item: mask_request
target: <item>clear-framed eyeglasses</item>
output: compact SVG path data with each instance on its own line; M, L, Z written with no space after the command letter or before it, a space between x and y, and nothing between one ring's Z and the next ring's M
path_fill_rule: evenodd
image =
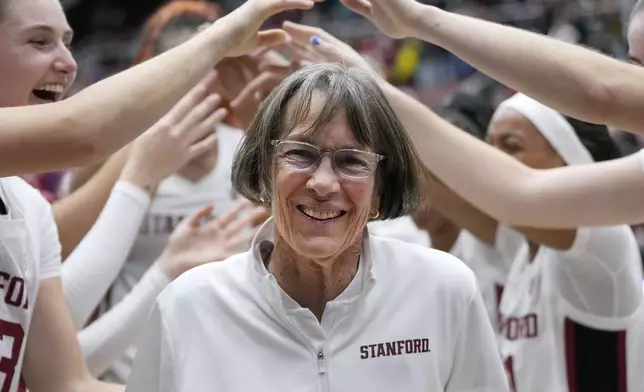
M387 157L376 153L364 151L356 149L339 149L335 150L327 149L323 149L317 146L304 142L285 140L272 140L271 143L276 149L276 155L278 162L293 171L312 171L317 168L325 154L329 154L333 169L340 175L349 179L364 179L374 174L380 161Z

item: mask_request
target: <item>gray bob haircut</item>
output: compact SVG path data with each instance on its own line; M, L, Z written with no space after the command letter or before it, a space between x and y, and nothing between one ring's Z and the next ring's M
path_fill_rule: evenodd
M312 96L316 91L324 94L326 100L317 118L307 131L312 135L327 124L343 110L356 140L362 148L367 148L387 157L378 163L376 174L376 191L379 195L379 219L391 219L415 212L419 200L421 163L409 137L377 82L366 72L334 63L322 63L303 68L287 76L269 95L262 104L248 130L235 156L232 171L232 183L237 192L254 203L268 205L272 198L272 178L274 171L274 148L270 141L286 138L296 126L304 121L309 113Z

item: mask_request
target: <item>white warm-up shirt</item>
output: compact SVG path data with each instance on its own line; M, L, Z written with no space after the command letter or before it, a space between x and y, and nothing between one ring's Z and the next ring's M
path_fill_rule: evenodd
M180 222L199 208L209 203L214 204L213 216L220 216L226 213L233 205L238 197L232 186L231 177L233 158L244 132L223 125L217 127L218 139L218 155L216 167L203 178L194 182L177 175L171 176L161 182L139 229L127 261L116 278L109 295L109 303L112 308L127 296L136 286L163 251L171 234ZM136 350L135 346L130 346L103 376L106 380L123 383L127 381ZM158 290L163 289L157 285Z
M642 270L639 250L631 229L626 226L579 228L573 246L568 251L559 251L542 245L533 259L529 261L529 247L526 241L517 253L501 301L502 322L500 332L501 348L512 387L518 392L644 392L642 340L643 331ZM502 245L507 228L499 227L497 242Z
M49 204L37 190L18 177L0 178L0 256L0 337L0 354L3 358L0 362L0 391L16 392L19 387L23 359L34 306L37 298L39 283L42 279L59 278L61 265L61 247L59 242L57 229Z
M185 273L168 286L158 298L139 346L137 356L127 387L128 392L224 391L228 392L275 391L391 392L391 391L507 392L507 385L492 329L473 274L463 263L446 253L398 241L365 234L361 259L355 278L336 299L327 303L321 322L307 309L302 308L281 289L262 261L259 247L274 239L274 222L269 219L256 235L250 251L221 262L207 264Z

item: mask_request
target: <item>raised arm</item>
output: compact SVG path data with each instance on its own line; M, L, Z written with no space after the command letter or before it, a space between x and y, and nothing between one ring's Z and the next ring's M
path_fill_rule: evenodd
M136 344L151 310L157 297L170 281L189 269L208 263L224 260L247 245L252 238L253 230L246 230L251 222L263 210L258 208L250 209L247 202L239 201L235 207L224 216L219 217L205 224L201 223L212 214L212 205L200 209L182 221L170 238L168 245L161 256L127 296L97 320L81 331L78 335L88 368L93 375L100 375L105 371L131 347Z
M158 183L181 168L189 161L214 147L217 136L213 131L218 123L227 115L227 110L219 107L221 100L217 94L207 94L209 79L204 79L196 86L160 120L128 147L111 157L105 165L90 180L68 196L54 204L53 210L60 235L64 256L70 254L92 227L103 208L111 189L118 178L133 183L151 195Z
M0 176L30 173L83 165L102 158L119 149L144 131L166 112L220 61L225 56L242 54L252 49L258 44L269 44L284 37L276 31L256 33L265 20L274 14L291 9L310 9L314 4L314 0L248 0L236 10L222 18L187 42L153 59L98 83L69 99L62 102L31 107L0 109Z
M218 123L225 118L227 111L218 107L220 100L218 95L199 94L201 89L197 86L190 92L167 114L133 143L130 155L120 178L98 219L71 254L63 267L64 292L77 328L84 324L118 274L130 251L150 202L150 197L159 182L182 167L190 161L215 147L217 134L213 131Z
M598 164L549 170L534 170L487 144L460 130L433 112L424 105L383 81L382 87L413 140L425 165L449 188L469 202L459 204L444 192L436 194L440 203L445 202L442 212L470 230L477 228L464 225L465 221L458 222L458 212L470 204L481 210L471 216L479 215L481 211L508 226L535 227L554 229L570 229L588 225L607 225L644 221L644 210L641 206L641 195L644 190L644 173L637 156ZM300 50L302 43L310 42L313 35L318 35L317 57L341 62L368 70L369 65L353 49L320 29L286 22L284 28L293 38L295 52L304 57L310 52ZM520 229L536 242L562 249L569 248L575 233L563 236L561 231ZM476 220L483 225L474 231L490 225L483 220ZM478 237L489 244L489 236Z
M415 143L423 162L450 188L480 209L507 225L565 229L586 226L595 226L638 223L644 222L644 209L641 202L644 189L643 153L621 159L588 165L578 165L546 170L537 170L528 167L502 152L459 130L421 104L389 84L383 83L384 89Z
M414 37L443 47L493 78L514 89L528 95L554 109L573 117L596 123L607 124L633 132L644 133L644 113L641 109L644 98L644 69L611 58L587 49L523 30L448 12L410 0L340 0L349 8L373 21L387 34L395 38Z
M51 207L58 227L60 240L62 247L62 256L64 261L82 240L96 221L106 202L114 185L118 179L127 160L129 148L126 147L110 157L108 161L86 182L67 196L55 202Z

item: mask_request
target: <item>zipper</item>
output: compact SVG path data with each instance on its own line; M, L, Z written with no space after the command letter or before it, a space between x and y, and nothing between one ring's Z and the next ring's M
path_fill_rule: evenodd
M326 375L326 370L325 357L324 353L321 348L317 353L318 373L321 389L318 391L324 392L328 392L328 381Z
M318 374L321 375L325 375L326 373L325 360L324 354L322 350L321 350L317 353L318 369Z

